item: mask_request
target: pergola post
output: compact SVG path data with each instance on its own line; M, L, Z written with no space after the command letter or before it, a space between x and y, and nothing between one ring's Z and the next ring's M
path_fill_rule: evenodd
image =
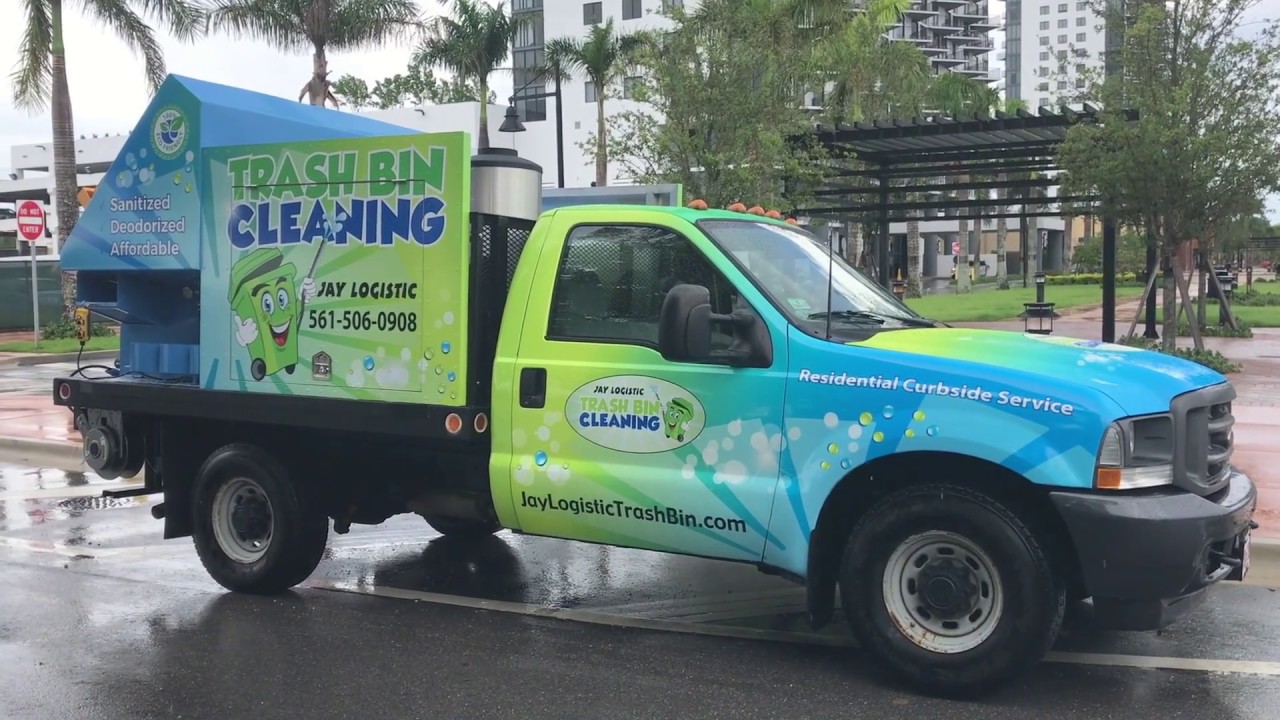
M1116 285L1116 223L1113 215L1104 208L1103 223L1102 258L1102 342L1115 343Z
M889 190L888 163L882 163L877 177L879 186L879 201L877 209L877 216L880 230L877 245L877 258L879 282L887 289L891 289L889 246L890 221L888 217L889 203Z

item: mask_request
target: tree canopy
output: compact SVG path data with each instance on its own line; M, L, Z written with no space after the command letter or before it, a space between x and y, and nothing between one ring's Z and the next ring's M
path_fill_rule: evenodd
M1161 249L1166 268L1179 246L1195 237L1207 243L1232 222L1253 213L1261 196L1280 189L1280 44L1276 21L1268 21L1250 38L1243 34L1242 16L1256 0L1174 0L1168 3L1130 3L1126 14L1106 9L1108 25L1124 28L1124 38L1110 61L1119 72L1093 74L1086 92L1103 106L1102 122L1073 127L1060 150L1065 195L1096 194L1106 210L1122 224L1148 229ZM1164 292L1164 336L1167 348L1174 341L1177 310L1173 276L1167 274ZM1124 109L1138 110L1137 122L1126 122Z

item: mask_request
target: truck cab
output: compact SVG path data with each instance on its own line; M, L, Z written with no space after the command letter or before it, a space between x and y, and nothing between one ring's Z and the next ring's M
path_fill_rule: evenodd
M830 623L838 606L863 647L922 689L958 693L996 687L1042 657L1056 638L1068 602L1091 598L1102 626L1130 631L1163 628L1203 603L1212 584L1247 573L1255 488L1231 463L1233 388L1225 376L1176 357L1096 341L948 327L920 316L791 221L741 209L584 204L541 211L541 168L505 150L468 155L466 134L397 134L320 109L278 106L325 139L248 144L183 133L236 127L165 90L107 175L120 182L97 193L63 252L64 269L79 271L82 308L122 321L122 357L113 371L55 379L54 399L74 412L89 466L106 478L144 476L132 494L160 494L165 538L191 537L205 569L221 585L237 592L277 593L308 578L333 532L414 512L445 535L477 538L500 530L746 563L806 586L811 624ZM127 173L152 140L152 125L165 129L172 169L159 162L144 174L172 195L170 173L199 172L180 197L157 201ZM186 90L225 104L230 91L184 81ZM124 242L97 227L133 231Z

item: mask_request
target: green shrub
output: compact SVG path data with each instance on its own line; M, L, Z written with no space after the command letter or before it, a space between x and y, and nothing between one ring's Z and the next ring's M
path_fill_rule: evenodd
M1237 329L1233 329L1227 325L1207 325L1202 327L1200 331L1202 336L1211 337L1244 338L1253 338L1252 327L1245 321L1237 317L1236 319ZM1190 327L1186 321L1180 318L1178 326L1178 336L1191 337Z
M74 322L63 317L45 325L41 330L42 339L49 340L68 339L75 338L76 330ZM93 322L90 327L91 336L98 337L113 334L114 330L111 324L100 322Z
M1231 299L1231 304L1235 306L1262 307L1280 306L1280 293L1262 292L1243 293L1237 292Z
M1101 285L1103 278L1102 273L1077 273L1075 274L1052 275L1046 276L1046 285ZM1117 273L1116 278L1117 285L1126 284L1141 284L1136 273L1129 272L1127 273Z
M1242 367L1217 351L1208 349L1198 350L1191 348L1176 348L1168 354L1192 361L1224 374L1239 372ZM1147 339L1137 335L1129 335L1118 339L1118 343L1133 347L1138 347L1157 352L1164 352L1160 346L1160 341Z

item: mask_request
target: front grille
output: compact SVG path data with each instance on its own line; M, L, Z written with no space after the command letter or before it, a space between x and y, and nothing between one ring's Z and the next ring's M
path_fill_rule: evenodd
M1233 449L1233 425L1232 402L1235 398L1235 390L1228 382L1184 394L1174 400L1172 410L1178 449L1174 459L1174 480L1179 486L1201 495L1210 494L1220 489L1227 483L1231 470L1230 461Z

